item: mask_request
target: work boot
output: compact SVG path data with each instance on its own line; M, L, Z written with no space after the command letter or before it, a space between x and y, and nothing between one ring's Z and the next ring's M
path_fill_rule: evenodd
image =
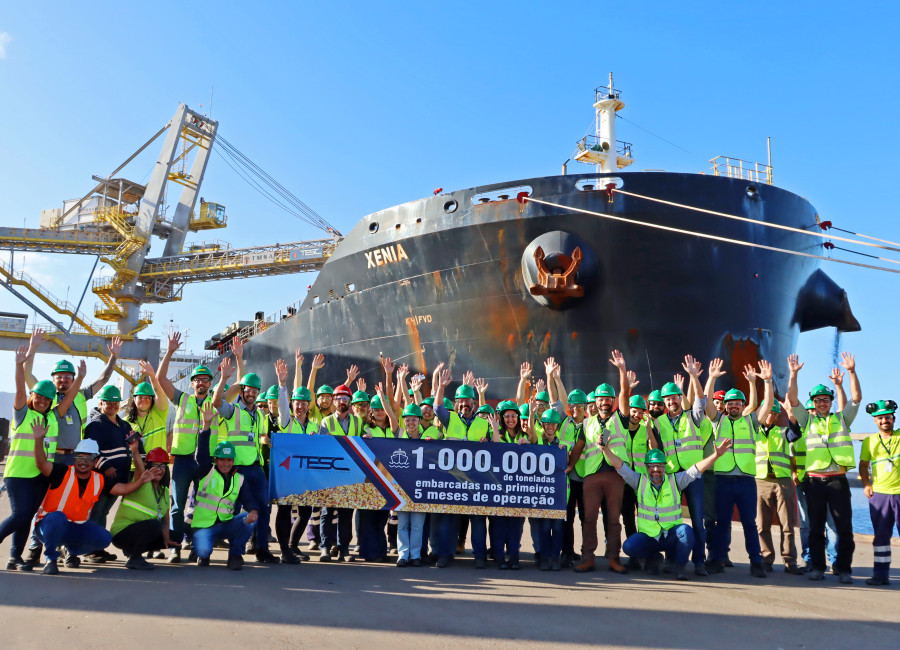
M330 562L331 558L330 549L324 548L320 551L319 562Z
M339 547L334 546L330 550L330 554L332 558L338 557L340 551Z
M76 555L67 551L66 550L64 563L67 568L79 568L81 564L81 559Z
M29 548L22 564L17 568L21 571L32 571L34 567L38 565L40 561L40 556L44 547L40 544L36 546Z
M8 570L13 571L17 570L20 565L24 564L24 562L20 555L17 557L10 557L7 563L6 568Z
M656 553L645 560L645 569L648 574L656 576L660 575L661 569L662 558L660 554Z
M803 573L808 573L813 570L813 566L812 565L809 561L805 561L804 564L801 569Z
M625 574L629 571L622 565L618 556L611 556L609 559L609 571L614 572L618 574Z
M865 581L867 585L876 586L890 586L890 581L888 576L873 576Z
M672 574L673 572L673 566L671 562L667 560L663 563L661 568L663 574Z
M549 558L542 558L539 564L539 569L542 571L550 571L551 565Z
M134 570L153 570L155 567L140 555L136 555L129 557L125 564L126 568Z
M281 552L281 563L286 564L301 564L301 559L287 548Z
M705 577L709 575L709 572L703 563L699 563L695 565L694 572L696 576Z
M561 568L570 568L574 566L574 560L571 554L563 554L560 561Z
M519 559L517 558L510 558L509 565L509 569L512 570L520 570L520 566Z
M167 563L172 564L177 564L181 562L181 549L176 547L171 549L167 562Z
M95 553L88 554L84 556L84 560L92 564L98 564L106 562L106 556L99 552L93 552Z
M465 542L459 542L456 548L456 555L464 555L465 553Z
M628 570L640 570L641 567L639 559L635 557L630 557L625 565Z
M265 549L257 552L255 555L256 560L261 563L268 564L279 564L279 559L267 549Z
M194 562L198 558L197 554L195 550L191 549L191 550L188 557L188 562Z
M841 572L839 575L839 582L842 584L853 584L853 578L849 572Z
M403 558L399 558L396 563L397 568L405 568L409 566L409 562L407 559Z
M559 559L555 559L551 561L551 571L560 571L561 569L561 564Z
M450 564L450 558L446 556L440 556L435 564L435 567L440 568L447 568Z
M308 550L314 551L320 549L320 545L314 541L311 541L308 546Z
M824 580L824 571L816 569L812 569L808 575L808 579L812 581L820 581Z
M533 557L534 563L536 567L540 567L542 564L542 557L540 552L539 551L535 551L533 555Z
M421 558L413 558L410 563L412 567L418 567L416 568L423 566L423 564Z
M767 578L767 570L763 563L751 563L750 568L750 572L753 577L762 578Z
M785 572L790 574L797 575L804 573L795 563L790 563L785 565L784 570Z
M730 559L728 555L726 553L726 555L723 562L724 567L729 568L734 568L735 565L733 563Z
M686 572L686 564L678 564L674 566L674 571L676 580L684 581L688 580L688 576Z
M486 567L486 559L483 557L476 557L474 561L474 565L476 569L485 569Z
M192 542L188 540L183 540L181 544L181 550L192 550L193 548Z
M579 564L574 567L574 571L578 573L590 572L596 570L595 561L593 557L586 557L583 562Z
M765 569L767 573L772 573L774 569L773 568L773 563L765 562L763 564Z
M209 558L202 558L198 557L196 563L198 567L209 567L210 563L210 562Z
M235 571L242 570L243 560L241 556L237 554L233 554L229 553L226 567L230 570Z
M55 575L59 574L59 568L58 570L57 560L53 559L47 559L43 569L42 573L46 575Z
M706 563L706 568L709 574L715 574L724 573L725 566L725 562L716 560L716 561L711 560Z
M105 550L101 550L96 552L97 555L104 557L105 561L117 561L117 556Z

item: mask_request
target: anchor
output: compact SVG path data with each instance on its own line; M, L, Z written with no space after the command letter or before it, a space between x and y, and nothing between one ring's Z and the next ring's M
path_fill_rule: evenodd
M545 254L542 247L538 246L534 253L534 257L538 274L538 282L530 286L529 290L532 295L541 296L546 296L553 302L560 302L567 298L579 298L584 296L584 287L579 285L575 284L575 275L579 268L583 258L581 248L576 246L570 259L566 254L553 254L554 260L564 264L568 261L567 268L556 267L551 270L547 266Z

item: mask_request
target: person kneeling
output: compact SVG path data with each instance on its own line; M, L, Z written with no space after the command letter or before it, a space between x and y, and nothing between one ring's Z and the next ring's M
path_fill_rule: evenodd
M215 448L212 468L209 474L200 481L192 524L194 544L194 552L198 555L197 565L203 567L208 566L214 543L226 539L229 543L227 567L232 570L241 570L243 563L242 553L253 532L258 515L258 506L253 497L252 491L245 486L243 475L235 472L234 461L236 454L234 445L230 442L219 442ZM208 443L204 442L205 432L201 432L198 448L204 448L208 451ZM240 504L248 511L236 514Z
M647 475L638 474L628 466L605 445L599 445L608 460L627 483L635 490L637 497L637 533L627 538L623 546L624 553L635 559L645 559L648 572L658 575L663 551L669 561L673 561L677 580L687 580L686 565L693 547L693 530L682 521L681 493L687 485L701 476L703 472L711 468L715 462L732 444L731 439L725 439L715 450L714 454L695 464L686 471L666 475L666 458L663 451L655 449L649 450L645 456Z

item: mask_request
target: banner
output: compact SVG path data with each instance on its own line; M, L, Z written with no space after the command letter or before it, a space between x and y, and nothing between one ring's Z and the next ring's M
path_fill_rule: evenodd
M272 436L269 477L270 498L281 504L356 508L363 509L484 515L521 516L564 519L567 499L566 452L558 447L474 442L452 440L432 441L280 433Z

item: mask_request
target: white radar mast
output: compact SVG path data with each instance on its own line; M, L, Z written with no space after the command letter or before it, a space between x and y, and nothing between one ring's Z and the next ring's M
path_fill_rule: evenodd
M597 171L601 173L613 173L633 163L630 143L616 141L616 112L624 108L625 104L620 98L620 92L613 87L613 72L609 72L609 86L595 88L595 135L585 137L578 141L575 161L597 165Z

